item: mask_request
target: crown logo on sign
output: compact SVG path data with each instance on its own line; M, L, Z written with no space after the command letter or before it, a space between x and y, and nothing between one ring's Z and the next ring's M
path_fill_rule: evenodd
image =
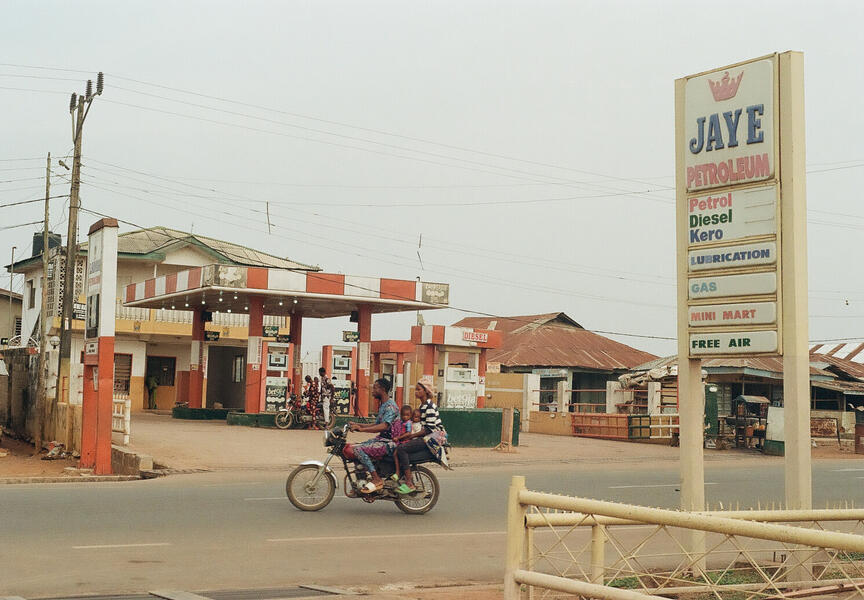
M715 101L727 100L734 97L737 93L741 81L744 73L743 70L735 79L731 78L727 70L719 81L707 80Z

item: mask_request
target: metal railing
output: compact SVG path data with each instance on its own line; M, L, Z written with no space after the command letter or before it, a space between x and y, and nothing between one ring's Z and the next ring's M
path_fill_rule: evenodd
M790 510L759 510L691 513L536 492L525 489L524 477L513 477L509 493L504 598L554 598L564 594L613 600L658 600L662 598L735 599L786 599L828 595L833 598L864 598L864 509Z
M131 436L131 401L127 393L123 394L115 392L112 404L112 432L123 434L123 444L128 446Z

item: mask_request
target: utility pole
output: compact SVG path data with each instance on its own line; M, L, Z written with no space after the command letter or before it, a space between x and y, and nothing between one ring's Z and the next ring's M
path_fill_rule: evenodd
M50 190L51 156L49 151L46 161L46 181L44 207L43 228L42 268L39 343L39 385L36 400L36 423L34 444L36 454L40 453L42 446L42 437L47 404L47 337L49 329L46 325L47 315L48 258L49 242L49 212Z
M77 223L78 219L81 159L82 135L83 124L96 96L101 95L104 83L103 73L99 72L97 78L96 90L94 94L92 80L87 81L85 95L79 96L74 93L70 97L69 111L73 116L73 137L74 149L70 196L65 265L65 276L63 282L63 298L60 328L60 354L57 378L56 401L60 402L62 391L61 381L64 376L69 377L71 364L71 323L75 298L75 266L77 258ZM67 400L66 422L67 448L71 445L71 427L72 421L71 396ZM42 252L48 252L46 247Z
M10 275L9 294L9 341L11 346L11 340L15 334L15 320L13 306L13 300L14 270L14 257L17 246L12 246L11 253ZM22 294L22 308L23 304L24 294Z

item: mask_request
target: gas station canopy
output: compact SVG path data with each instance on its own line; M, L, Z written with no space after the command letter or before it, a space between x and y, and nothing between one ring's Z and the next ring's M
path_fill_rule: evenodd
M449 284L271 268L234 266L214 264L187 270L128 285L125 289L124 306L156 309L191 310L197 309L212 312L248 313L250 296L264 301L263 312L268 315L288 316L296 312L306 318L324 318L350 315L361 306L368 307L372 313L398 312L447 308L449 301Z

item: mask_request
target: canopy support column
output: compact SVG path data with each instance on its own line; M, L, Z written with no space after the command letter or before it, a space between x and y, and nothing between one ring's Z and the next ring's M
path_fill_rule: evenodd
M203 320L203 309L196 309L193 311L192 328L191 335L192 339L190 353L190 366L188 394L189 408L202 408L203 392L204 367L203 354L205 352L204 341L205 324Z
M293 393L299 396L302 392L304 382L302 368L302 340L303 314L299 312L294 312L290 318L290 330L291 342L293 346L292 367L292 387Z
M248 415L260 412L263 379L262 372L262 348L263 318L263 299L259 296L249 296L249 315L246 378L245 411Z
M358 309L358 359L357 372L358 416L368 416L370 407L371 335L371 307L362 304Z

